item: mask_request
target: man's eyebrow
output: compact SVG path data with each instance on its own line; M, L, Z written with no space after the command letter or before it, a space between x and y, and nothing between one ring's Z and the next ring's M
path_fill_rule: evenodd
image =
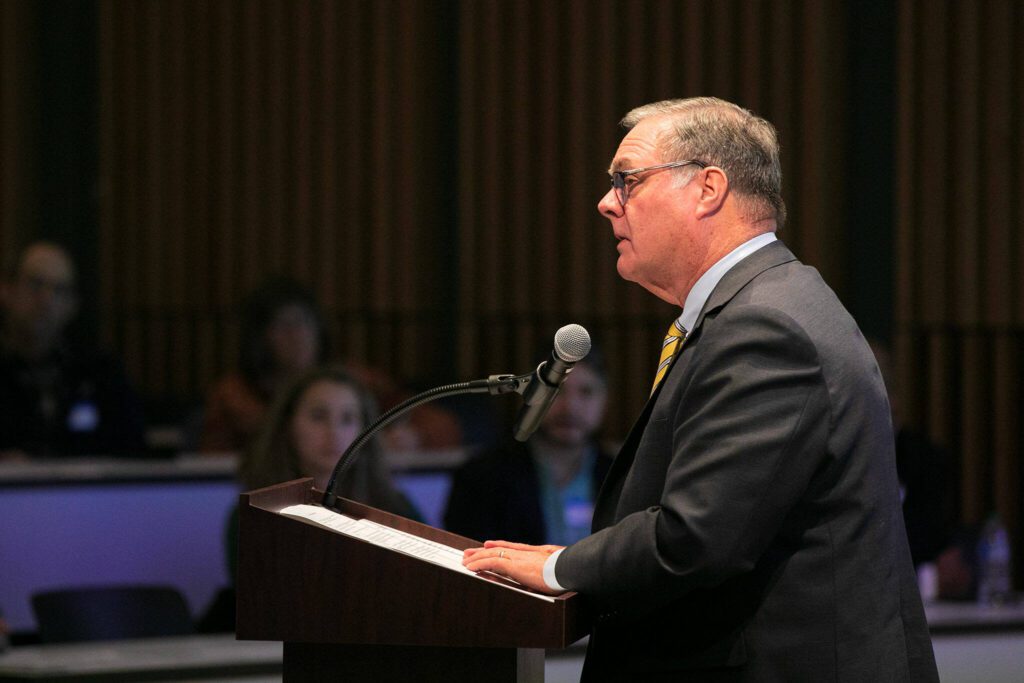
M609 175L610 173L627 169L634 167L628 157L623 157L613 161L608 170Z

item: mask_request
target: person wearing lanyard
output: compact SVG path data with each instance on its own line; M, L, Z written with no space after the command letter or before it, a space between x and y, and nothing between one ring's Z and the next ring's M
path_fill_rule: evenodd
M511 439L473 458L455 473L444 520L447 530L475 539L508 538L534 544L552 543L567 546L589 534L595 498L612 461L612 454L602 446L598 437L607 402L606 374L600 351L593 348L589 355L575 365L570 378L564 383L534 436L525 445Z

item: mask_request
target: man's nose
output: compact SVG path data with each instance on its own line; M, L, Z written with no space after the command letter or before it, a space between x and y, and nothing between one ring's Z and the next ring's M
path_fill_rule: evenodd
M619 202L616 194L614 188L610 188L599 202L597 206L599 212L607 218L620 217L623 212L623 208Z

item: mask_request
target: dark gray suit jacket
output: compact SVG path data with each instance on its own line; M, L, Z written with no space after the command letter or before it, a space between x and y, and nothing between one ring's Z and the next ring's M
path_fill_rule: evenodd
M748 256L725 275L711 295L672 368L631 431L604 484L595 509L594 534L563 551L555 570L560 584L590 596L597 612L583 680L878 681L938 680L901 516L889 408L878 367L856 324L814 269L803 265L779 241Z

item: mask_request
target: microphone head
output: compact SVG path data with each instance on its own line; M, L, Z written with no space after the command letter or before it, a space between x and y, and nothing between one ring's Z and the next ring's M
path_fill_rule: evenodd
M554 352L558 358L566 362L573 363L577 362L586 356L591 351L591 337L585 328L577 324L569 324L557 330L554 339Z

